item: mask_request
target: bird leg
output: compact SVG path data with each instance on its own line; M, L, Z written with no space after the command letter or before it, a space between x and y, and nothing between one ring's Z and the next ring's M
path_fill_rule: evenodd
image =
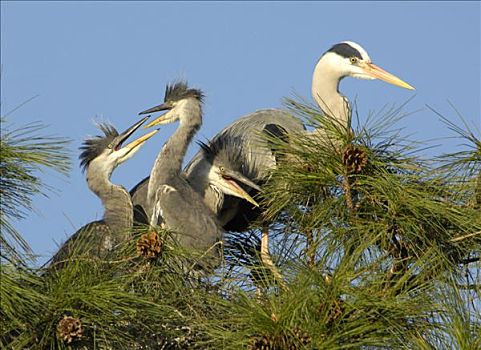
M262 231L261 242L261 260L264 265L269 269L274 276L275 280L278 282L282 289L288 289L279 271L273 262L270 256L269 251L269 244L268 239L269 225L263 225Z

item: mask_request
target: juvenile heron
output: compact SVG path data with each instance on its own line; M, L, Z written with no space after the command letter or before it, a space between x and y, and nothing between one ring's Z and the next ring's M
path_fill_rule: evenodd
M145 117L120 134L113 126L105 123L98 125L104 135L86 139L81 147L80 163L82 170L86 172L86 178L89 189L99 197L104 207L104 214L102 220L92 222L84 226L71 237L67 241L52 258L53 263L66 259L72 254L74 249L78 249L75 244L80 238L87 251L79 251L79 253L95 256L102 256L117 244L127 239L133 223L133 208L131 198L127 190L122 186L111 183L110 178L113 171L121 164L133 156L149 138L155 134L157 130L152 131L126 145L123 143L150 117Z
M204 175L198 178L196 182L189 182L190 186L203 197L204 202L210 210L219 216L224 202L226 196L237 198L242 202L246 202L249 207L257 207L258 205L253 199L240 185L244 185L245 188L251 188L257 191L261 191L260 187L257 185L241 172L240 159L241 154L234 151L230 148L237 145L233 142L229 142L222 145L222 147L199 142L204 161L198 171ZM152 203L148 199L149 176L144 179L133 188L130 192L134 206L134 218L135 222L144 223L149 223L150 219L147 213L152 213ZM158 107L154 107L151 111Z
M222 239L223 231L217 220L215 213L205 204L202 195L194 190L182 173L182 163L189 144L202 123L202 109L203 95L200 90L189 88L185 82L179 82L172 85L167 85L163 104L140 113L144 114L167 110L167 112L146 126L148 127L180 121L179 126L162 148L155 161L147 186L147 201L146 212L150 225L156 225L160 222L163 227L178 233L180 246L205 250L209 249ZM232 179L232 174L222 167L215 166L211 159L206 159L209 165L204 171L205 182L212 181L225 192L245 199L254 205L258 204ZM216 250L209 255L216 255Z

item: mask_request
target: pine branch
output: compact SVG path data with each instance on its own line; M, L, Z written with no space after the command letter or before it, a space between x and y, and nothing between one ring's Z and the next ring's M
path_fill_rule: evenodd
M0 220L0 226L1 230L0 243L3 248L2 256L10 261L23 261L22 254L31 254L31 250L27 243L13 225L11 221L23 219L32 209L32 198L39 194L45 196L51 190L38 175L47 169L51 169L64 175L68 174L70 167L70 157L65 147L70 141L64 138L48 136L40 136L39 134L45 127L40 123L33 123L11 130L6 124L6 120L3 116L0 121L2 130L0 142L0 209L2 213Z

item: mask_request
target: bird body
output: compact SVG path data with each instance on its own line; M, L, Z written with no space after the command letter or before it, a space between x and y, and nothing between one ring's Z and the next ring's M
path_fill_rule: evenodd
M237 120L223 130L209 142L213 145L236 143L235 147L226 148L226 152L232 153L232 157L227 158L236 159L237 163L228 164L232 168L237 169L256 184L261 184L266 181L269 173L276 165L275 155L263 133L283 138L288 140L290 134L295 134L296 138L305 129L301 121L284 111L273 109L258 111ZM372 63L368 54L360 45L350 41L346 41L333 46L322 55L315 66L312 83L312 95L315 101L326 116L330 117L347 127L351 111L348 99L339 92L339 83L345 77L349 76L361 79L380 79L392 84L406 88L413 89L410 85ZM253 210L234 198L226 198L219 213L219 219L226 230L241 231L245 230L252 221L257 218L260 212L257 208ZM198 170L203 168L204 158L203 152L198 152L186 168L186 175L191 184L201 184L204 172ZM306 132L306 137L325 137L324 130L317 129L312 132Z
M199 162L195 164L196 174L199 175L192 179L187 177L185 171L177 174L176 176L187 182L203 199L206 206L218 216L219 212L222 208L223 202L226 195L237 198L251 207L259 206L257 204L248 193L249 189L255 189L259 192L260 188L246 176L239 165L241 161L237 158L243 153L231 152L237 146L233 138L229 138L229 142L210 143L207 145L201 143L202 147L198 155ZM141 223L149 223L153 210L152 203L155 203L148 196L148 192L149 186L154 189L156 185L150 185L150 176L145 178L130 191L134 208L134 221ZM259 121L266 118L269 113L262 111ZM179 163L176 163L176 169L179 170ZM165 155L169 152L167 148ZM244 188L241 187L242 183Z
M305 129L302 122L287 112L275 109L267 109L258 111L237 120L217 134L207 145L223 155L224 167L234 170L255 184L259 185L266 181L270 170L275 167L276 161L274 152L268 141L262 134L268 134L287 139L291 133L297 136ZM372 63L368 54L360 45L350 41L335 44L319 58L314 70L312 84L312 95L314 100L325 115L332 118L347 127L351 111L348 99L339 92L339 83L346 76L362 79L380 79L392 84L409 89L413 89L410 85ZM205 201L216 214L222 226L227 230L242 231L261 212L246 202L230 196L219 195L220 192L208 177L210 173L209 169L212 165L204 151L200 149L187 166L184 173L191 186L198 192L202 194ZM145 179L131 191L135 207L147 207L145 188L149 180ZM317 129L312 132L306 133L306 137L325 138L324 130ZM247 191L253 193L252 185Z
M301 131L305 129L301 121L285 111L277 109L262 109L240 118L218 133L209 143L212 148L223 149L233 154L230 158L237 160L237 164L233 164L231 168L234 168L253 181L259 181L267 176L267 171L275 165L275 160L265 135L268 131L270 125L275 125L283 132L287 134ZM194 187L196 183L202 182L196 174L205 166L204 156L203 152L198 152L185 168L185 174Z
M220 132L208 143L209 147L223 154L229 167L239 172L256 184L261 185L266 180L268 173L276 164L276 159L267 139L266 134L272 133L272 126L276 126L279 133L285 135L297 133L305 130L301 121L285 111L274 109L263 109L255 112L239 119ZM221 201L217 201L218 211L218 220L226 230L242 231L247 228L248 224L260 213L259 209L235 197L225 196ZM205 153L201 150L194 156L185 169L186 178L198 192L204 193L204 197L208 198L216 195L214 187L205 185L205 168L209 167L209 161L205 158ZM252 188L245 188L248 193L254 195L258 190ZM240 212L252 214L247 217L236 215Z
M183 158L192 139L202 124L202 94L199 90L189 89L185 83L177 83L166 88L165 103L159 107L155 107L155 111L169 109L167 113L153 122L149 126L180 120L179 126L162 148L157 157L152 168L147 188L147 200L150 204L147 208L147 215L152 226L159 224L164 228L175 231L180 245L184 247L207 250L221 240L223 232L218 223L215 215L204 203L201 195L192 188L181 173ZM145 112L150 113L153 109Z
M124 146L124 141L140 127L149 117L145 117L120 135L113 126L106 124L99 125L105 136L98 136L86 140L81 148L83 152L80 156L82 169L86 171L86 178L89 189L100 198L104 207L103 219L86 224L71 237L67 241L52 258L53 264L66 259L75 253L92 256L101 257L119 243L126 240L129 236L129 231L133 223L133 207L130 195L123 186L111 183L110 178L112 173L118 165L124 162L135 154L146 141L155 134L157 129Z

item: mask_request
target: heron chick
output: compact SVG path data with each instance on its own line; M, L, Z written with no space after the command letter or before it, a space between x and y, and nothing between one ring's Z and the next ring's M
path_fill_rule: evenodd
M161 111L168 111L150 123L145 127L150 127L179 121L179 126L160 151L153 166L147 186L147 204L145 208L151 225L161 224L165 228L177 232L180 245L184 247L199 249L206 251L210 249L214 258L220 250L211 248L223 239L223 231L218 222L214 211L207 206L201 194L195 191L191 185L182 174L182 163L189 144L202 124L202 113L203 93L199 90L189 88L185 82L177 82L166 87L164 102L160 105L139 113L146 114ZM258 205L253 198L242 189L236 181L236 174L221 166L211 167L206 175L206 181L214 183L223 191L247 200L254 205ZM240 177L240 181L256 186L247 179Z
M86 178L89 189L100 198L104 207L104 215L102 220L92 222L84 226L71 237L67 241L52 258L52 263L54 264L71 256L73 252L99 257L111 250L115 245L128 239L129 231L133 223L133 206L129 192L122 186L111 183L110 178L117 166L134 156L146 141L159 131L154 130L125 145L126 140L150 117L144 117L126 130L119 134L113 126L105 123L98 125L104 135L86 139L81 147L80 163L82 170L86 172ZM81 239L86 251L80 249L75 245Z

